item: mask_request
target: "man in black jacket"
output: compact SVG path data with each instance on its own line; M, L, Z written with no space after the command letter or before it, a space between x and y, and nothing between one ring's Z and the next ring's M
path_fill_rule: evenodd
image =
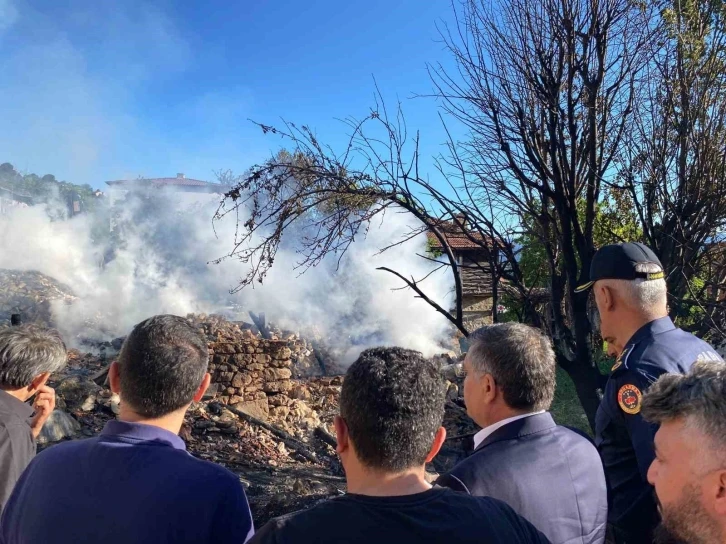
M653 489L647 480L648 469L655 457L654 440L658 425L644 420L640 412L643 395L660 376L667 373L685 374L696 360L723 362L721 358L709 344L691 334L676 327L668 316L667 291L664 269L657 256L651 249L639 243L605 245L597 251L591 263L589 281L576 289L580 291L591 289L598 312L600 333L611 349L619 354L606 383L595 421L595 440L604 466L609 493L609 542L617 544L636 544L653 541L653 532L660 519Z
M605 540L607 513L607 492L603 468L596 448L586 437L570 429L556 425L548 410L553 399L555 387L555 356L548 339L537 330L519 323L508 323L481 328L472 334L464 365L466 372L464 394L468 413L482 429L474 438L475 448L473 454L440 478L437 484L478 496L490 496L506 502L518 513L530 521L554 543L600 544Z
M19 478L36 453L36 439L55 406L55 391L46 384L50 374L64 367L67 359L66 346L56 330L27 325L0 330L0 514ZM25 403L32 398L34 404Z
M274 519L262 528L251 543L296 543L399 544L404 542L517 544L547 542L544 536L505 504L492 498L472 497L428 484L425 478L425 466L437 453L446 436L442 425L445 397L444 382L436 366L416 352L399 348L377 348L364 351L347 372L342 389L340 403L341 415L336 418L337 450L346 473L348 493L307 510Z

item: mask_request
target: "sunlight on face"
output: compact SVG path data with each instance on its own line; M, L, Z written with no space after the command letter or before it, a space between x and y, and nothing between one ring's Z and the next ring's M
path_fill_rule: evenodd
M656 489L663 526L659 532L659 540L665 542L674 537L688 543L717 542L719 533L717 522L708 513L705 502L705 494L702 485L704 476L694 469L699 466L699 457L704 455L703 451L699 451L703 441L696 432L686 426L683 420L665 421L660 427L655 438L656 457L648 470L648 480Z

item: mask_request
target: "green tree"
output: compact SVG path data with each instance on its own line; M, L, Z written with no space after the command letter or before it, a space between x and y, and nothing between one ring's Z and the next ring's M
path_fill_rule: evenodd
M636 208L645 241L655 249L666 267L671 315L681 324L686 324L702 334L723 326L726 321L725 310L716 297L724 286L717 273L724 263L713 262L715 244L726 228L726 76L726 10L724 2L713 0L674 0L660 3L659 40L635 101L635 112L622 153L619 185L629 191Z
M41 177L33 173L27 174L22 174L16 171L12 164L3 162L0 166L0 184L22 195L29 195L35 204L47 204L53 201L59 201L65 205L72 194L76 194L80 197L86 210L94 210L98 201L91 186L87 184L79 185L64 181L58 181L53 174L47 174Z

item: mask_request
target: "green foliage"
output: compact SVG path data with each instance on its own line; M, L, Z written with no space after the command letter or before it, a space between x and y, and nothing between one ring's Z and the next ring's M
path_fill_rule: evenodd
M703 293L706 283L705 279L699 275L695 275L689 280L690 288L683 297L684 304L681 305L682 310L677 317L676 321L678 326L687 330L696 330L703 321L707 319L707 311L698 302L704 298L698 294Z
M427 236L427 248L426 253L432 258L437 258L443 255L443 251L439 248L435 246L434 242L429 238Z
M726 8L722 0L673 0L672 5L664 9L661 14L670 38L676 41L682 52L682 58L686 63L694 65L701 64L709 54L710 45L709 38L715 26L723 24L726 13Z
M609 244L630 241L642 241L643 235L638 216L631 198L625 191L611 190L605 193L600 201L595 206L595 218L593 226L593 240L596 248ZM516 242L521 248L519 259L519 264L524 276L525 284L529 287L547 287L550 278L550 274L545 246L536 234L534 229L535 221L533 217L525 217L523 224L525 233L518 238ZM585 199L580 199L577 204L581 225L585 222L586 204Z
M55 176L48 174L41 177L35 174L22 174L16 171L12 164L3 162L0 166L0 186L11 190L23 195L29 195L35 204L49 203L55 199L65 203L74 193L80 196L82 202L87 211L93 209L97 202L93 189L89 184L77 185L69 182L56 180Z
M642 241L643 234L634 204L628 193L622 190L610 189L603 194L601 199L595 206L595 217L593 225L593 241L596 248L609 244L630 241ZM525 285L530 288L548 288L552 278L545 246L535 230L536 223L533 217L525 217L523 223L525 233L518 238L516 242L521 248L519 256L519 266L522 271ZM607 348L604 344L601 349L596 349L594 355L595 362L603 373L608 373L613 361L606 353ZM502 304L514 310L509 319L516 319L518 302L510 297L503 297ZM576 203L581 225L585 223L586 202L583 198ZM557 262L557 266L562 266L563 262ZM555 242L552 247L558 247Z
M596 204L596 213L593 228L593 240L596 248L609 244L633 241L642 241L643 233L637 213L630 195L624 191L612 189L605 193L601 201ZM580 201L582 209L580 213L584 216L584 209L585 201Z

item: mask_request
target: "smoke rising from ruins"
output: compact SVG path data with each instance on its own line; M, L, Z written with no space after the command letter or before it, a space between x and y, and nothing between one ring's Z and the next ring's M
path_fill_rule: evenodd
M231 319L249 321L248 311L265 312L268 320L286 329L317 332L330 345L340 350L343 361L351 361L362 349L375 345L399 345L432 354L441 350L440 342L448 329L447 321L402 285L399 279L375 268L384 265L420 279L438 265L415 256L426 251L424 234L378 256L379 249L401 238L416 221L403 213L388 212L384 220L373 223L366 238L357 239L339 265L334 255L303 274L293 268L298 261L293 240L283 247L264 283L230 294L249 266L230 258L219 264L206 264L228 253L234 240L235 221L232 215L213 226L211 220L219 202L219 196L164 192L152 199L129 198L118 208L114 217L108 203L70 220L51 221L43 206L14 209L8 216L0 216L0 268L38 271L68 285L78 298L71 305L58 301L53 304L54 322L72 346L83 336L105 341L126 334L134 324L153 314L221 313ZM428 293L445 306L451 302L449 274L442 270L431 275L424 284Z

